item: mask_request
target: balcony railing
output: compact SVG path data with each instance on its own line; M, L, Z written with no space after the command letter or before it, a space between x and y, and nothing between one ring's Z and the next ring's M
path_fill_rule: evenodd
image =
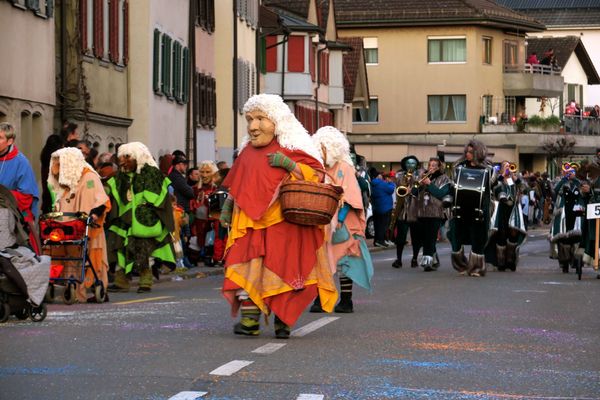
M600 135L600 119L591 117L582 116L564 115L563 119L564 123L565 132L568 133L583 135L593 135L597 136Z
M504 65L504 73L526 73L531 74L554 75L561 75L562 71L560 67L554 67L549 65L541 64L529 64L527 63L523 65Z

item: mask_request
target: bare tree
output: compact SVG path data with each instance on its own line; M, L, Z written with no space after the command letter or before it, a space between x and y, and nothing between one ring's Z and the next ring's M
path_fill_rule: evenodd
M542 144L542 148L545 152L547 156L547 162L555 165L558 171L560 166L564 158L574 153L574 148L576 144L576 139L571 135L559 135L561 136L550 137Z

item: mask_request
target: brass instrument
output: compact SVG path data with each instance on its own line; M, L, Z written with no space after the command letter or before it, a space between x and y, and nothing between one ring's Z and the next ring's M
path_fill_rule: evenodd
M508 171L511 173L516 173L518 169L516 163L510 162L505 160L500 163L500 168L504 167L505 164L508 164ZM504 170L500 172L502 172L502 174L504 174Z
M580 165L578 163L574 162L564 162L562 165L562 170L565 172L572 170L577 171L580 169Z
M402 185L397 186L395 193L398 198L404 198L410 193L409 186L412 187L413 174L410 171L405 174L404 173Z
M389 223L387 234L391 241L394 237L394 231L397 220L400 212L403 208L405 203L405 198L410 192L409 188L412 188L413 174L410 170L403 175L402 185L397 186L395 193L396 195L396 203L391 215L390 224Z
M396 188L396 194L398 197L402 197L402 198L408 195L413 187L417 188L421 185L424 180L431 177L433 173L437 172L437 170L435 171L428 171L425 173L423 175L418 181L413 183L410 187L406 185L401 185Z

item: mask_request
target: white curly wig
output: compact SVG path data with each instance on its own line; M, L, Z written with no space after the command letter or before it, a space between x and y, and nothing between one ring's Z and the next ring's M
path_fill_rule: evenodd
M95 169L87 163L80 149L73 147L62 148L52 153L50 163L50 171L51 171L57 159L60 165L58 181L51 172L49 173L47 182L56 196L56 203L63 196L67 187L71 192L75 191L82 174L85 167L96 173Z
M202 160L198 165L198 169L200 169L206 166L210 167L213 173L216 173L218 170L218 168L214 161L210 160Z
M137 171L138 175L145 164L158 168L157 164L146 145L140 142L129 142L121 145L118 150L118 157L128 155L136 160L137 166Z
M280 146L290 150L300 150L310 155L322 163L322 158L319 149L316 147L307 131L297 119L279 95L269 94L257 94L248 99L243 108L243 112L260 111L264 112L275 125L275 135ZM240 147L240 152L246 147L250 140L248 133L244 138Z
M328 167L332 167L339 161L344 161L352 166L353 164L350 154L350 145L345 135L333 126L326 126L318 129L312 138L318 148L322 146L326 149L326 163Z

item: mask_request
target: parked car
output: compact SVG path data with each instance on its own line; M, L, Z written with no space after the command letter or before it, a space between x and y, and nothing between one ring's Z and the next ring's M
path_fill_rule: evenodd
M367 207L365 218L366 216L366 227L365 234L366 238L373 238L375 235L374 223L373 218L372 207L370 203L369 202L368 209Z

